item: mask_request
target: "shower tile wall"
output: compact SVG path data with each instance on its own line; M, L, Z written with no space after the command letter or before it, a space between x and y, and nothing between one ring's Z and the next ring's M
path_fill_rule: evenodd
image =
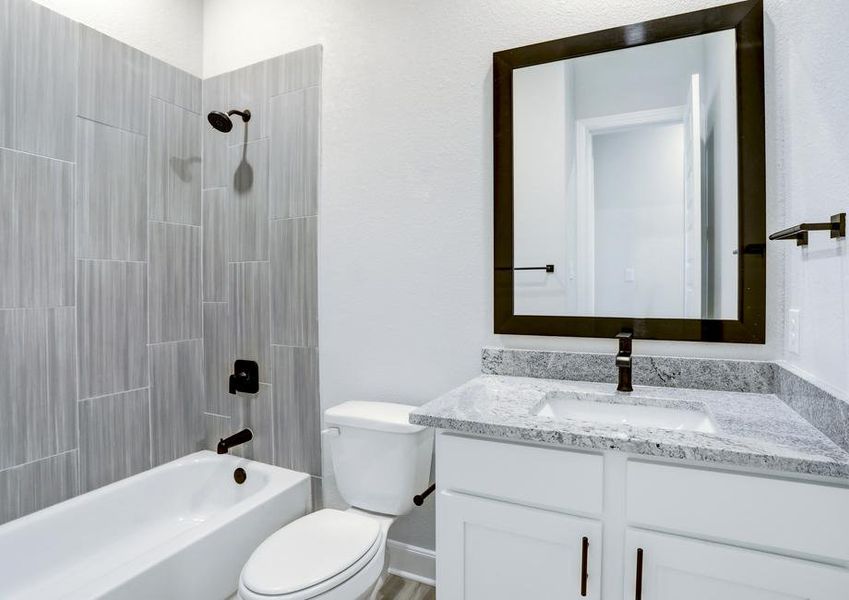
M27 0L0 0L0 175L0 382L0 523L204 447L203 411L208 409L204 394L204 356L202 288L201 137L201 80Z
M246 124L235 118L233 130L226 135L205 126L203 134L203 320L206 379L205 429L209 443L244 426L251 426L256 438L242 451L253 458L319 476L321 463L318 380L317 235L321 46L313 46L203 81L203 115L212 110L251 109L252 119ZM235 358L258 360L262 385L257 395L229 395L228 379Z

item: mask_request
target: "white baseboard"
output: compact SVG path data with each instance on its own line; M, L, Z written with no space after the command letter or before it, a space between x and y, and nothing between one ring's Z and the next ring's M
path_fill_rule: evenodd
M388 570L391 574L435 587L435 551L391 540L387 540Z

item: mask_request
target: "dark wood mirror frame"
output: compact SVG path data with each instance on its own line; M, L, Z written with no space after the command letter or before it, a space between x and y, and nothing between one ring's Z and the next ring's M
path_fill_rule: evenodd
M669 340L748 343L765 343L766 279L764 66L763 49L763 0L750 0L743 2L498 52L493 54L494 108L494 333L510 334L587 337L612 337L622 331L632 331L635 338ZM593 54L720 31L731 29L736 31L738 154L738 217L739 223L738 320L514 315L513 153L512 77L514 69Z

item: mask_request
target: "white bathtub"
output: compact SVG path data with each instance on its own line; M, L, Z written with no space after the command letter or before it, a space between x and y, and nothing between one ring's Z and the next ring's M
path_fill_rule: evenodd
M104 487L0 526L0 597L4 600L79 600L97 598L128 600L224 600L236 591L241 568L257 545L279 527L310 511L310 484L308 475L239 458L202 451ZM234 468L244 467L248 478L241 486L234 481Z

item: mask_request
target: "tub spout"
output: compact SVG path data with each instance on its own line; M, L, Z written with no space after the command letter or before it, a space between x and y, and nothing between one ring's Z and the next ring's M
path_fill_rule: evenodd
M217 446L217 454L227 454L231 448L245 443L251 440L253 437L252 431L246 428L226 438L221 438Z

